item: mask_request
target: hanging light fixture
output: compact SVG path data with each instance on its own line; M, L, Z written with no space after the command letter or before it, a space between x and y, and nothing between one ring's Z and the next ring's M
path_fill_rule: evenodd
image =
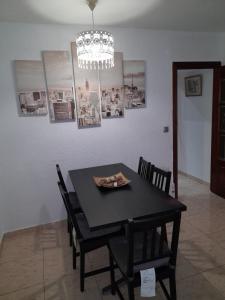
M82 31L78 36L76 40L78 61L78 65L80 68L91 69L104 69L110 68L114 66L114 40L112 34L108 32L101 30L94 30L94 16L93 12L97 3L97 0L87 0L87 3L92 13L92 20L93 28L92 30Z

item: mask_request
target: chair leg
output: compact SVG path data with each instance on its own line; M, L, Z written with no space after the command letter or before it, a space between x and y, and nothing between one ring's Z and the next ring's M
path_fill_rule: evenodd
M67 217L67 228L68 234L70 231L70 224L68 216Z
M73 244L73 237L72 230L70 227L69 236L69 242L70 248Z
M74 244L74 242L72 247L73 253L73 269L76 269L76 255L77 257L76 252L76 248Z
M115 274L114 269L113 258L110 252L109 254L110 265L110 269L111 285L111 291L112 295L115 295Z
M72 246L73 244L73 240L72 229L72 225L68 217L67 220L67 228L69 235L69 245Z
M80 291L83 292L84 290L84 283L85 275L84 277L85 273L84 275L85 269L85 255L84 250L83 252L81 248L80 250Z
M128 282L128 296L129 300L134 300L134 287L133 282Z
M177 299L176 288L176 283L175 272L174 272L170 275L169 280L170 288L170 292L171 300L175 300Z
M162 233L165 241L168 245L168 242L167 231L165 223L162 227Z

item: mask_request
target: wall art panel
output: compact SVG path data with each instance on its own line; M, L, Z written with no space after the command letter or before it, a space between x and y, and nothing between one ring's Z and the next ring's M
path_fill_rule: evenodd
M123 54L120 52L114 52L114 67L108 69L100 70L100 76L101 96L102 118L107 118L124 117L124 102L123 79Z
M99 126L101 125L101 111L100 107L99 84L99 75L98 70L92 70L82 69L78 67L77 52L75 43L71 43L71 47L73 62L74 77L75 85L77 112L78 128L85 128Z
M46 115L48 111L47 108L46 92L43 67L42 61L30 60L15 60L15 70L16 88L18 105L19 115L24 116L31 116Z
M146 103L145 98L145 61L141 60L125 60L124 63L124 88L125 106L127 109L136 108L140 108L145 107Z
M74 92L72 70L72 65L69 53L68 51L43 51L43 59L46 78L48 95L50 122L56 122L75 121L75 109Z

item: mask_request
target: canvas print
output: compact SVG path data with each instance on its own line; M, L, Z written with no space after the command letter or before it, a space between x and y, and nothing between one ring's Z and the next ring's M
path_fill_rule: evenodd
M92 70L82 69L78 67L77 52L75 43L71 43L71 48L73 61L73 65L75 86L76 99L77 113L77 120L79 128L85 128L99 126L101 125L101 112L100 108L99 85L99 77L98 70Z
M124 117L124 104L123 81L123 54L120 52L114 52L114 67L108 69L100 70L100 75L101 97L101 102L102 118L107 118Z
M47 105L45 83L44 76L43 65L41 61L31 60L15 60L15 68L16 86L19 114L22 116L30 116L47 115Z
M142 60L125 60L124 63L124 87L125 107L128 109L145 107L146 103L145 98L145 62Z
M202 94L202 75L194 75L196 76L191 76L185 77L185 95L186 97L193 96L201 96Z
M43 60L44 64L48 95L49 110L50 120L52 122L75 121L75 109L73 81L72 70L72 65L68 51L43 51Z

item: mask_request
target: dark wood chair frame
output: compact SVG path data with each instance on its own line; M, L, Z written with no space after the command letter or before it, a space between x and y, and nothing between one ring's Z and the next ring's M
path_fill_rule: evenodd
M62 186L62 187L67 194L68 192L68 196L69 194L67 188L65 184L64 178L63 178L61 170L59 164L56 164L56 170L58 175L59 181ZM72 238L73 240L72 233L72 225L70 221L70 219L67 213L67 228L70 238L70 246L72 246ZM76 197L76 193L74 192L70 192L70 194L74 197ZM82 211L80 206L75 212L77 212L77 213Z
M165 171L159 168L143 159L142 155L139 159L138 173L142 178L147 180L148 181L153 185L168 194L169 194L170 185L171 177L171 172L169 171ZM165 239L167 242L167 232L166 227L165 225L162 229L164 232ZM164 187L165 184L165 189Z
M152 164L149 162L148 162L141 156L139 159L138 170L138 174L144 179L148 180L150 179L151 169Z
M65 182L63 178L61 170L59 164L56 164L56 169L59 180L63 188L66 192L68 192L67 188L65 184Z
M171 178L171 173L170 171L166 171L159 168L152 164L149 179L150 183L167 194L169 195L170 186ZM166 225L162 227L162 231L164 232L165 239L167 242L167 232Z
M91 271L85 273L85 254L89 252L97 249L107 245L108 243L108 239L114 236L115 234L101 236L87 240L83 237L77 222L76 215L71 209L70 204L68 197L68 193L64 189L60 182L58 182L59 189L66 209L70 222L75 230L76 234L76 242L72 233L73 264L73 268L76 269L76 260L77 256L80 256L80 289L83 293L84 289L84 282L85 278L99 274L110 270L110 266L108 266ZM77 242L79 244L80 252L77 252L77 248L76 246ZM121 231L120 231L116 234L121 234Z
M140 285L140 276L139 272L135 274L133 261L134 261L133 254L134 256L134 232L140 231L144 233L151 230L153 231L151 243L151 255L150 259L146 258L145 243L143 238L143 262L139 261L138 264L143 263L148 263L154 260L154 241L156 232L168 223L173 223L173 228L172 232L171 243L169 247L170 251L170 255L169 262L168 266L163 266L155 269L156 275L156 279L160 284L165 295L168 300L177 300L176 289L176 277L175 279L176 262L180 228L181 212L176 212L166 216L162 217L152 218L148 220L132 220L128 221L126 236L128 243L128 252L127 271L125 274L120 268L119 262L116 261L109 245L110 261L111 289L111 293L114 295L116 292L121 300L125 300L118 286L121 280L115 282L115 276L114 271L115 267L119 268L124 279L127 284L128 288L128 292L129 300L134 300L134 288ZM162 280L169 279L170 291L168 291ZM165 241L163 235L161 235L160 240L161 247Z
M154 186L168 194L169 194L171 178L171 173L170 171L166 171L159 168L153 165L152 165L149 179L150 181ZM165 189L164 187L165 184Z

